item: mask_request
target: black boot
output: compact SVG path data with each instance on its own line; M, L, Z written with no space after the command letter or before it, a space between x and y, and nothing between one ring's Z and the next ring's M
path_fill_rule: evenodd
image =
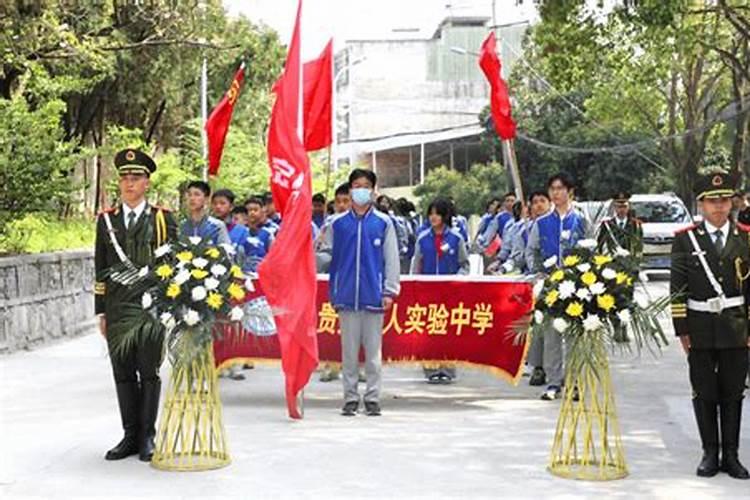
M141 430L141 439L139 445L139 460L149 462L153 456L155 445L154 441L155 433L155 425L158 412L161 384L159 379L142 381L140 418Z
M741 420L742 400L722 402L720 406L721 418L722 452L721 470L727 473L733 478L746 480L750 479L750 475L747 470L739 461L738 452Z
M139 425L138 421L139 389L137 382L116 383L116 391L123 429L124 429L124 437L116 446L108 451L105 456L105 460L120 460L138 453L138 435Z
M714 477L719 471L719 442L717 412L717 403L710 401L706 401L698 399L693 399L693 403L696 420L698 426L704 453L700 463L697 469L696 474L701 477Z

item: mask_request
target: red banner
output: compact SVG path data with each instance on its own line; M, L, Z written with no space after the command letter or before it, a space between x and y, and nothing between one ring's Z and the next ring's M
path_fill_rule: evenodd
M532 309L532 288L528 282L504 278L450 276L402 276L402 293L391 310L384 317L383 362L456 362L460 365L478 365L515 384L522 374L526 345L515 338L514 324ZM317 291L317 335L320 361L341 362L341 349L338 315L329 302L327 280L319 276ZM260 337L248 335L239 340L217 344L215 351L217 365L226 365L238 362L280 359L278 336Z

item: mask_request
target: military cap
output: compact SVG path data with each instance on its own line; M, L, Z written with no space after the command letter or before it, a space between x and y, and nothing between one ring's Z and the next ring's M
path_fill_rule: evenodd
M700 175L694 186L694 191L697 199L700 200L710 198L732 197L736 190L738 182L738 176L734 174L718 171Z
M137 149L125 149L118 152L115 157L114 162L119 174L119 175L132 174L144 174L148 176L156 170L156 164L152 158L147 154Z
M625 203L629 201L630 197L631 197L629 193L623 191L619 191L614 194L612 198L615 203Z

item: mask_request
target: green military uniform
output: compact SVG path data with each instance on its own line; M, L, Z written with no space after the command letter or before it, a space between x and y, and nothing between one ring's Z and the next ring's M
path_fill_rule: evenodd
M643 252L643 231L641 221L636 218L630 213L625 220L621 220L616 217L604 220L599 228L598 239L599 251L614 254L620 248L628 251L633 256L640 258ZM613 198L613 203L628 203L630 197L627 193L619 192Z
M117 446L108 452L106 458L113 461L139 452L142 460L149 460L153 450L153 440L160 390L159 368L161 364L163 347L159 339L143 340L123 354L113 352L118 322L122 317L125 305L140 306L141 298L131 293L129 284L133 282L134 273L112 273L113 269L123 268L123 257L132 264L131 269L138 270L152 263L154 249L177 238L177 225L172 215L167 210L145 203L141 207L126 208L122 205L100 213L97 222L95 257L96 282L95 287L95 313L105 315L107 326L107 338L120 411L125 437ZM156 169L156 165L148 155L136 150L123 150L115 156L115 164L120 175L131 174L148 175ZM130 221L126 220L126 210Z
M690 346L688 357L690 380L693 391L693 405L705 455L697 471L699 476L713 476L721 469L738 478L747 479L749 475L738 460L738 450L743 392L748 365L747 345L748 333L748 279L750 275L750 234L730 220L721 228L712 227L707 221L677 233L673 242L671 269L672 315L676 336L689 336ZM714 198L727 198L732 195L734 179L725 174L714 174L700 179L696 188L699 201ZM721 468L718 461L719 447L719 429L717 419L717 406L721 416Z

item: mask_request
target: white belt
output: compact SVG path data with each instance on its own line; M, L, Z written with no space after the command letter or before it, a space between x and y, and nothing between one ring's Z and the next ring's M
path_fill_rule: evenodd
M703 301L688 299L687 304L687 308L693 311L714 313L719 314L725 309L741 306L745 304L745 300L743 296L739 296L735 297L716 297Z

